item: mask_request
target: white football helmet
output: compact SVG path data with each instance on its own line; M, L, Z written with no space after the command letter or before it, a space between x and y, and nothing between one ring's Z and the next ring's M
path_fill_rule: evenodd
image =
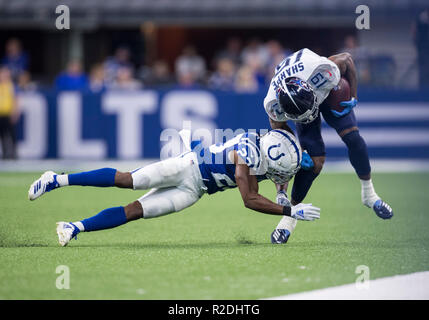
M287 131L282 129L276 129L270 131L265 135L261 137L261 151L265 160L266 176L277 184L283 184L287 182L299 171L302 157L302 149L294 135Z

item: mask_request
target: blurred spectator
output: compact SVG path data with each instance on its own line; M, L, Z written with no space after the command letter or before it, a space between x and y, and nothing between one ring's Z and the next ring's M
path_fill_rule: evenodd
M130 52L128 48L124 46L120 46L122 47L117 48L113 57L108 57L104 65L105 69L105 77L107 84L112 84L115 80L117 76L117 73L120 68L125 67L129 68L134 73L134 67L130 60Z
M175 63L175 69L177 78L182 80L187 79L185 82L189 81L192 78L194 82L198 82L202 81L205 75L206 71L206 66L205 62L203 58L197 54L195 47L191 46L186 46L183 51L182 55L178 57Z
M269 80L270 81L274 74L275 69L277 65L289 55L293 53L289 50L285 50L281 44L277 41L275 40L271 40L266 43L266 47L268 51L269 58L267 66L267 80Z
M428 8L422 12L418 15L417 19L414 25L414 40L417 52L417 59L419 74L419 84L421 89L425 89L429 88L429 8Z
M182 88L191 89L200 88L200 84L197 81L194 74L190 72L183 72L178 74L177 81L178 87Z
M259 39L256 38L251 40L248 44L243 50L241 56L243 64L249 65L253 65L257 64L259 69L263 72L269 60L269 53L267 48L261 43Z
M28 69L28 57L26 53L22 51L21 43L17 38L12 38L7 41L6 46L6 53L4 57L1 62L1 64L6 66L10 70L13 81L16 82L20 74Z
M124 67L120 67L117 71L117 75L115 81L109 87L110 89L119 90L137 90L142 88L143 86L141 82L133 77L133 71L130 67L122 66Z
M16 159L16 145L15 126L19 117L15 95L15 92L10 70L3 65L0 69L0 137L2 148L2 155L3 159Z
M235 65L239 65L241 62L241 54L242 44L240 39L235 37L232 38L228 39L226 46L226 48L219 52L216 56L215 62L216 64L218 60L225 58L230 59Z
M106 87L105 74L105 70L103 65L101 64L95 64L91 69L89 79L89 88L91 92L97 93L103 91Z
M246 61L243 66L245 66L249 68L249 70L253 73L253 77L257 82L258 86L264 86L267 78L270 80L272 76L272 74L270 77L266 77L266 69L264 65L262 58L261 60L259 55L255 54L249 54L246 59Z
M344 42L344 46L341 50L341 52L346 52L350 53L352 57L356 67L360 84L369 84L371 80L370 59L370 55L368 51L365 47L359 45L357 38L353 35L350 35L345 38Z
M252 69L248 66L243 66L238 70L234 86L235 91L241 93L252 93L258 91L259 88L257 79L256 78Z
M158 60L154 62L154 63L151 68L146 67L147 71L147 73L144 77L145 83L148 85L157 86L168 85L173 83L174 81L173 77L171 75L170 70L168 65L165 61L161 60Z
M218 60L217 64L217 68L208 81L208 86L213 89L222 90L228 91L233 89L234 85L235 73L235 66L232 60L226 57L225 57Z
M82 69L82 63L78 60L71 60L67 65L66 70L57 77L55 81L55 85L56 89L61 91L74 90L80 90L88 88L88 79Z
M24 71L19 75L17 83L17 91L24 91L22 92L29 91L33 91L37 90L37 84L31 79L31 75L28 71Z

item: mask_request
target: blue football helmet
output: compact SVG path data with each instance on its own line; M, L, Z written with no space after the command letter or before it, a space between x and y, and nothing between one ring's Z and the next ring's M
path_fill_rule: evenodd
M312 88L307 82L295 77L290 77L283 80L277 89L276 94L278 103L288 119L302 123L309 123L313 121L317 118L319 109L318 105L316 102L316 96Z

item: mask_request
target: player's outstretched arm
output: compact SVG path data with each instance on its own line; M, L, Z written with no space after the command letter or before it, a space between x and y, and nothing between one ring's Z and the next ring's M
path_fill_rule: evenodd
M250 169L247 164L242 163L236 151L234 151L234 162L236 166L235 175L236 182L243 200L245 207L265 214L290 216L295 219L311 221L320 218L320 209L309 204L301 204L292 207L288 206L283 206L275 203L259 194L258 182L255 175L251 174Z
M290 207L285 207L275 203L264 197L258 193L258 183L257 179L255 175L251 175L249 167L245 164L237 164L236 166L235 179L244 203L245 207L256 211L268 214L279 215L290 215Z
M335 63L338 67L340 71L341 75L345 77L349 83L350 87L351 95L353 97L357 100L357 83L358 83L356 67L350 54L346 52L331 56L327 59L329 59Z
M258 182L256 176L250 174L250 170L248 166L244 164L237 164L236 167L235 179L243 200L245 206L248 208L265 214L289 216L296 219L301 220L312 221L320 218L320 209L310 204L299 204L295 206L283 206L275 203L264 197L258 193Z

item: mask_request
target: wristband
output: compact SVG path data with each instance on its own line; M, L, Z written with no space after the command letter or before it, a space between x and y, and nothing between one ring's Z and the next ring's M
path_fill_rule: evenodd
M283 206L283 215L287 216L291 216L291 207L287 206Z

